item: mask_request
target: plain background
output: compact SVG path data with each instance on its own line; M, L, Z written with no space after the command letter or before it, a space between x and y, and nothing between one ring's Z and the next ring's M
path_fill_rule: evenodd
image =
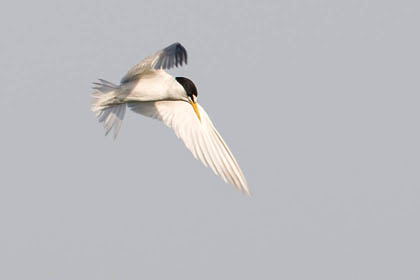
M417 1L155 1L3 1L0 10L0 117L1 121L0 144L0 279L381 279L420 279L420 164L419 9ZM117 142L106 136L90 109L91 83L100 77L117 83L127 70L146 56L176 41L182 42L189 52L189 66L169 72L191 78L199 89L199 100L236 156L249 182L253 197L249 198L228 185L197 161L171 131L159 122L128 112Z

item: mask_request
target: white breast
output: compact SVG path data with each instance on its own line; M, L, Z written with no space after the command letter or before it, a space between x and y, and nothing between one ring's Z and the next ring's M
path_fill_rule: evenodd
M145 101L168 100L183 100L186 95L184 88L169 74L162 70L158 70L142 74L139 80L135 81L126 85L126 88L128 95L125 97L126 101Z

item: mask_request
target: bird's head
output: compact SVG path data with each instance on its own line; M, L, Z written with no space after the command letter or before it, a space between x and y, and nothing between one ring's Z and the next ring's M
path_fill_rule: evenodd
M198 92L196 87L193 82L189 79L184 77L176 77L176 81L183 86L184 90L185 90L187 99L188 101L192 106L200 121L201 121L201 119L197 105L197 100Z

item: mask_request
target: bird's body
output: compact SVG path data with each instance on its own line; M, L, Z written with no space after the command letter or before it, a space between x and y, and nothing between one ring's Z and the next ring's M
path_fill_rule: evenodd
M125 98L125 102L151 101L164 100L181 100L185 95L185 91L183 87L176 81L174 77L170 75L166 72L162 70L157 70L146 73L142 75L140 79L123 85L124 91L128 92Z
M123 120L127 106L134 112L160 120L173 129L178 137L182 139L189 150L206 165L210 166L216 174L220 175L225 181L229 181L241 190L249 194L249 190L244 176L238 164L227 146L213 125L206 112L197 102L197 89L192 81L183 77L174 77L162 70L187 63L187 54L185 48L180 43L175 43L149 57L145 58L142 62L132 68L122 79L119 86L101 79L94 87L92 111L95 112L100 122L103 122L107 135L113 128L115 137L117 136Z

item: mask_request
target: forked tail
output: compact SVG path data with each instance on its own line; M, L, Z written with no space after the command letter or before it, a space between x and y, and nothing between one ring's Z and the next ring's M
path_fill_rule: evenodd
M120 130L125 113L126 109L126 103L115 103L116 98L118 95L119 87L112 83L105 80L99 79L99 82L95 82L93 89L95 90L92 94L93 99L92 104L91 110L95 113L99 121L102 122L106 131L106 136L113 128L114 132L114 139L116 138Z

